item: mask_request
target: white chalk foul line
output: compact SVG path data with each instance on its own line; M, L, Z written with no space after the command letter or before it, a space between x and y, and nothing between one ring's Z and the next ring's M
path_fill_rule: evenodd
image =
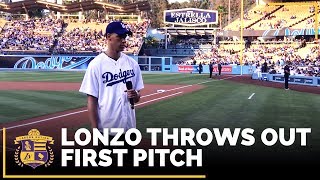
M78 111L74 112L61 115L53 117L40 120L28 123L18 125L14 126L6 127L7 130L19 127L27 126L30 125L42 122L44 122L59 118L68 116L77 114L88 111L86 110L81 110L83 111ZM2 130L2 129L0 130L1 132Z
M44 119L39 120L32 122L27 123L13 126L7 127L6 128L7 130L30 125L35 124L42 122L44 122L60 118L68 116L77 114L88 111L89 110L80 110L82 111L78 111L74 112L61 115L57 116ZM162 99L168 97L174 96L178 94L180 94L183 92L179 92L177 93L176 93L169 95L158 98L141 103L140 103L135 106L138 106L151 102ZM0 133L2 130L3 129L0 129Z
M146 95L141 97L142 98L143 98L155 95L160 94L167 92L168 92L180 89L190 87L194 85L186 85L184 86L183 86L167 90L166 90L163 92L159 92ZM217 81L219 80L212 79L214 80L205 81L198 83L195 84L198 85L199 85L211 82ZM233 76L225 78L219 79L221 80L230 79L238 76L242 76L240 75L236 75L234 76Z
M146 95L141 97L142 98L143 98L155 95L160 94L167 92L168 92L180 89L193 86L194 85L186 85L184 86L183 86L171 89L166 90L163 92L159 92Z
M184 92L179 92L169 95L154 99L144 102L140 103L139 103L135 106L138 106L151 102L155 101L169 97L177 95L182 93Z
M207 83L212 82L216 82L217 81L229 79L239 76L242 76L240 75L234 75L236 76L232 76L220 79L214 79L202 82L196 84L198 85Z
M198 85L203 84L215 81L217 80L208 80L210 81L206 81L198 83L196 84Z
M220 79L220 80L224 80L229 79L240 76L242 75L234 75L236 76L232 76L225 78Z
M251 99L255 94L256 93L252 93L250 97L247 99Z
M220 80L224 80L229 79L236 77L237 76L231 76L233 77L228 77L220 79Z

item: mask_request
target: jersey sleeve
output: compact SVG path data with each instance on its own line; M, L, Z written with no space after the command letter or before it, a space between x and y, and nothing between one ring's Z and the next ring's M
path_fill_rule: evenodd
M140 68L138 64L135 64L136 80L135 86L135 90L139 91L144 88L144 82L143 84L142 74Z
M95 64L89 64L89 65L84 76L81 86L79 90L79 92L85 93L85 94L93 96L97 98L98 98L99 87L98 80L97 71L94 65Z

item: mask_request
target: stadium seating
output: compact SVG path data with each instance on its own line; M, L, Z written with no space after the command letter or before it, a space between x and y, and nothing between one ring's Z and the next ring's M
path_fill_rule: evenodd
M261 19L271 13L277 10L278 6L270 6L260 5L256 6L245 14L244 21L244 27L248 27ZM239 30L240 26L240 18L237 19L224 28L224 30L235 30L235 31Z
M66 53L74 53L99 52L103 51L106 47L104 33L105 35L105 29L108 23L89 22L87 23L78 22L76 23L69 23L63 36L59 37L58 44L56 48L57 52ZM149 23L146 19L144 22L138 23L136 22L126 23L127 27L133 32L133 36L128 38L127 42L127 46L125 52L129 54L133 54L138 53L143 41L143 37L145 37Z
M308 5L289 5L277 6L259 5L245 13L244 22L244 29L260 30L277 29L288 27L297 28L312 28L314 24L314 17L315 11L314 13L315 7ZM240 27L240 17L225 27L224 30L238 31Z
M2 26L0 37L0 49L4 52L12 53L16 52L19 53L23 52L49 53L53 52L56 53L85 53L100 52L106 47L104 34L108 21L103 22L99 22L95 20L86 23L80 22L70 22L66 23L62 20L53 20L49 18L37 19L21 20L7 21L1 20L0 22ZM133 36L128 39L128 45L125 50L125 53L132 54L137 54L141 47L149 25L149 20L145 20L140 23L134 22L129 22L125 24L133 31Z
M1 32L0 37L1 49L4 51L47 51L53 46L54 42L54 36L61 32L63 24L63 21L59 20L53 20L49 18L43 19L18 20L6 22Z
M278 10L261 20L251 27L252 29L257 30L275 29L279 29L290 26L290 24L293 24L311 15L313 13L310 13L308 4L304 6L302 5L298 6L284 6Z

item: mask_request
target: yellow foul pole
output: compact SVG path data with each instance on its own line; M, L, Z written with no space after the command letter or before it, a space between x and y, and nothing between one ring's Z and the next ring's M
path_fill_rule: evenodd
M318 44L318 31L319 33L318 26L318 8L319 10L318 5L317 3L314 3L315 9L315 27L314 25L315 33L315 40Z
M243 62L243 31L244 27L242 26L244 26L243 22L244 14L244 4L243 0L241 0L241 16L240 14L241 20L240 35L240 47L241 45L240 50L240 65L244 64L243 63L242 60Z

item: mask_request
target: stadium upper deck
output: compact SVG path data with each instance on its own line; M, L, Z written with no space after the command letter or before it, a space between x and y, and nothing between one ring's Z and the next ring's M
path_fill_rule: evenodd
M137 1L139 2L123 5L117 5L110 3L103 2L94 0L86 0L69 4L60 4L48 2L44 0L24 0L22 1L15 2L9 3L1 3L0 1L0 11L11 13L22 12L26 10L27 9L37 9L35 8L49 9L54 11L70 13L90 10L97 9L104 9L108 11L108 12L123 13L135 13L138 11L147 11L151 10L151 7L148 1Z
M269 4L263 5L258 5L244 13L244 28L247 30L268 30L272 29L293 28L306 28L306 25L312 29L315 21L315 8L313 3L317 3L319 9L319 2L314 1L314 2L301 3L286 5L285 3L282 5L278 4L278 5ZM240 27L240 17L225 27L224 30L231 31L239 31Z

